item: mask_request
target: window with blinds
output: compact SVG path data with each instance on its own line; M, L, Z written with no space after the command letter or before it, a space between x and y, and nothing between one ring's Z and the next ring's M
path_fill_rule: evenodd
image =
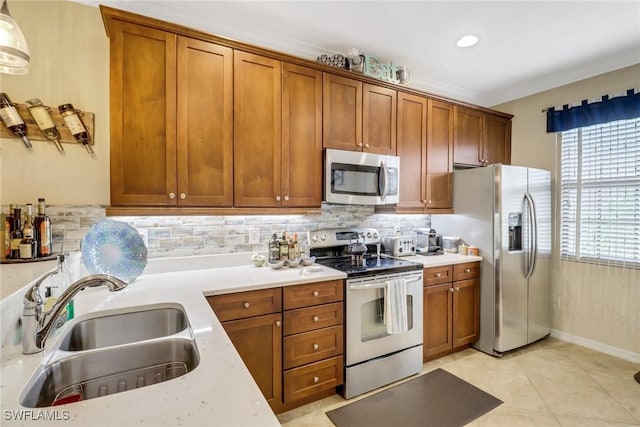
M561 133L560 166L561 189L560 200L560 254L563 258L586 262L604 263L640 269L640 118L630 120L618 121L565 131Z

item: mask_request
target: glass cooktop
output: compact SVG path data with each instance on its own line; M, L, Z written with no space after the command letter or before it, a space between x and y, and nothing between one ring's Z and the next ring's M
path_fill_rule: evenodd
M316 263L345 272L350 277L356 277L370 275L391 273L418 270L422 269L422 264L402 259L388 257L380 255L379 259L376 255L367 255L365 259L366 261L366 266L362 266L352 265L352 259L350 255L316 259Z

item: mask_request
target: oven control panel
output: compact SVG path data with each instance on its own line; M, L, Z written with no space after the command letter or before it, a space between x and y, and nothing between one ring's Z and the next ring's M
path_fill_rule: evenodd
M362 243L369 245L381 244L381 238L377 230L372 228L367 228L355 227L346 229L327 229L308 232L308 241L311 248L322 248L348 245L353 242Z

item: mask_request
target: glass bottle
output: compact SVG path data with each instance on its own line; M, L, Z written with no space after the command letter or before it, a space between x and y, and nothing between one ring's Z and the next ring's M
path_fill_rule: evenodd
M9 208L8 214L4 215L3 220L3 228L2 232L4 237L3 239L2 254L2 259L9 259L11 256L11 232L13 231L14 223L14 219L13 214L14 206L12 203Z
M60 134L53 121L49 112L49 108L43 105L40 99L36 98L25 101L29 111L38 126L41 132L45 137L48 140L52 141L60 153L65 151L60 141Z
M38 198L38 214L34 220L35 236L37 243L37 257L44 257L52 255L52 228L50 219L45 212L45 198Z
M32 148L32 145L27 136L27 126L15 107L6 93L0 93L0 117L11 133L21 138L24 144L28 148Z
M83 145L89 154L93 154L93 150L89 144L89 135L77 111L72 104L63 104L58 106L59 111L74 138Z
M13 230L11 233L10 238L11 242L10 246L11 250L11 259L20 259L20 243L23 237L22 233L21 220L21 208L14 208L14 216L13 214L14 221Z
M271 239L269 242L269 262L271 263L275 263L279 261L280 259L280 250L277 237L275 233L274 232Z
M20 259L32 259L36 258L37 252L37 243L34 237L33 212L33 208L32 204L26 204L26 217L24 225L22 231L22 238L19 245L20 251Z
M281 260L285 260L289 258L289 246L286 235L286 232L283 232L282 239L280 245L280 258Z

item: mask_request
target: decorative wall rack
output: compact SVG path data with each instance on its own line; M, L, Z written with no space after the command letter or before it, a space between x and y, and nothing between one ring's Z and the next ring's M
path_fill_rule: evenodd
M29 112L26 104L15 104L16 109L27 126L27 137L32 141L49 141L41 132L35 121ZM49 111L51 117L60 134L60 142L65 143L70 143L80 145L73 136L69 130L63 118L56 108L50 108ZM94 120L95 114L90 112L80 112L82 121L89 135L89 144L94 146ZM14 138L19 140L19 138L13 134L2 124L0 127L0 137L5 138Z

